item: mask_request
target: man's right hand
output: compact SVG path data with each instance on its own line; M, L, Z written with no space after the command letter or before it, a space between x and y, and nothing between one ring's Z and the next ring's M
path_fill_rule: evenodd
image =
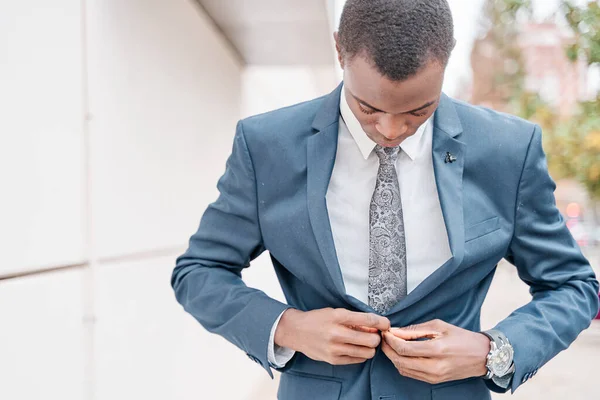
M277 327L274 340L277 345L301 352L313 360L324 361L333 365L355 364L364 362L374 356L377 348L381 341L380 331L388 331L391 327L390 322L387 318L371 313L354 312L344 309L325 308L306 312L294 309L289 309L284 312Z

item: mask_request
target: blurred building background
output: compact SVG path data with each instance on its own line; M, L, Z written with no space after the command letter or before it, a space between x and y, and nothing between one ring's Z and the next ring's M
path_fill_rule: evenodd
M331 0L81 0L27 1L0 0L0 190L0 399L116 400L121 399L275 399L276 382L227 341L206 332L176 304L169 282L175 258L184 251L205 207L217 197L216 182L224 170L237 119L327 94L341 79L331 41L344 1ZM548 133L547 153L558 184L557 203L595 268L600 265L599 244L600 149L597 101L599 82L597 42L591 48L580 38L598 38L598 19L593 20L594 2L573 2L591 12L574 14L554 0L449 0L454 13L458 43L448 69L444 90L451 95L538 121ZM600 353L600 329L596 323L568 350L550 363L515 395L523 399L592 398ZM501 264L483 312L482 325L487 329L529 299L527 288L509 265ZM243 276L248 284L284 300L267 256L263 254ZM569 18L576 20L583 33L572 30Z

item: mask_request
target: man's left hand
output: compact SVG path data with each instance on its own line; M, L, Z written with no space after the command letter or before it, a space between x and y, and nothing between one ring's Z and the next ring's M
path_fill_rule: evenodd
M440 320L433 320L428 322L401 328L394 328L383 333L382 350L393 363L401 375L434 384L477 376L482 376L487 373L486 358L490 348L490 341L485 335L463 329ZM429 338L429 340L421 341L414 340L421 338Z

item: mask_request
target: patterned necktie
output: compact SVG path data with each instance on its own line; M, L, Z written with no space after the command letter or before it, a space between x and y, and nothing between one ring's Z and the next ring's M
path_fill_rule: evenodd
M373 309L382 314L407 295L407 272L406 249L403 216L399 184L395 167L400 147L383 147L376 145L375 150L380 162L375 188L370 205L370 243L368 293L369 304Z

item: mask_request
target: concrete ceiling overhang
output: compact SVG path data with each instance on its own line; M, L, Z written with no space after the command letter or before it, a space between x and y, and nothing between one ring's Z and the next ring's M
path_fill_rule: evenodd
M328 10L328 0L196 0L200 6L212 20L217 28L230 43L244 63L254 65L308 65L315 66L334 65L334 57L330 14Z

